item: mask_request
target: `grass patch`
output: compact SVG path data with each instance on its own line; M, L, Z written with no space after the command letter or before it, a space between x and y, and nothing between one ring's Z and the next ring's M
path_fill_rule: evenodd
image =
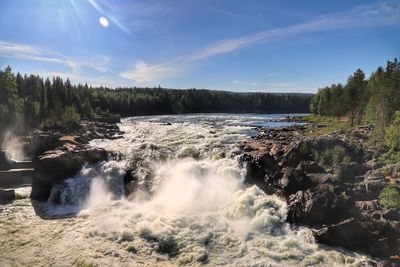
M301 117L299 117L299 119L309 123L311 124L311 127L309 127L306 133L306 134L310 136L327 134L332 132L340 130L344 130L346 131L350 129L351 129L350 124L349 122L339 121L338 122L337 118L324 116L314 115L316 114L311 114Z
M400 152L391 150L387 151L389 152L384 153L378 158L379 162L383 163L384 164L395 164L400 162Z
M400 191L393 183L382 190L379 197L379 203L384 206L390 208L400 208Z

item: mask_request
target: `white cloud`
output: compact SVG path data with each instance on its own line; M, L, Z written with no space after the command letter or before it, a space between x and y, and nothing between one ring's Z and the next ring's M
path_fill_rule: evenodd
M248 16L245 16L241 14L236 13L226 9L223 9L213 5L211 5L208 7L212 10L220 13L226 15L233 17L242 18L248 18Z
M133 70L129 70L120 74L123 77L144 84L152 81L165 79L164 78L176 76L183 72L182 67L177 65L175 66L164 64L157 65L153 65L149 66L143 61L137 61Z
M177 10L170 2L164 1L152 1L148 0L138 1L126 1L115 4L115 1L109 0L102 1L108 14L112 14L116 19L118 16L118 21L114 23L119 23L119 27L123 27L124 32L147 31L157 29L158 31L161 27L165 27L166 23L171 23L169 19L167 21L164 17L173 13ZM123 26L121 23L123 21Z
M105 75L95 76L90 76L77 73L69 72L48 71L46 70L33 70L32 73L36 74L42 77L46 77L50 78L58 76L64 80L68 79L74 84L79 84L77 83L83 84L87 83L89 85L94 86L102 86L112 88L128 86L132 86L131 82L125 80L116 76L109 76Z
M291 26L266 30L238 38L220 41L201 50L190 55L177 58L165 63L153 65L149 65L141 61L136 63L136 65L133 69L126 71L120 75L126 78L137 81L151 81L160 80L181 74L189 67L191 63L222 54L227 54L244 48L250 46L283 39L306 33L328 30L357 28L389 25L400 23L400 3L395 3L384 2L376 4L360 6L349 11L332 14L317 18L311 21Z
M108 66L109 62L109 58L107 56L96 54L90 58L86 60L78 60L74 58L68 57L53 51L43 49L38 47L22 44L8 42L0 40L0 57L15 58L24 60L45 62L59 64L64 65L70 68L75 72L79 72L80 68L84 67L89 68L96 70L100 72L107 72L111 71Z

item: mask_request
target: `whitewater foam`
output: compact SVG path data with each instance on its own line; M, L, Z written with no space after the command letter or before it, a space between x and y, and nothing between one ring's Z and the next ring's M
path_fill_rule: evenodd
M294 229L286 222L287 208L285 201L275 196L269 196L255 186L247 187L243 184L244 174L237 161L237 142L255 133L254 129L245 125L250 116L182 116L143 117L124 120L120 127L126 134L120 140L93 140L91 146L102 147L119 155L120 161L110 161L86 166L74 177L53 188L51 200L44 205L48 214L54 217L75 213L75 217L62 220L52 220L50 229L47 221L39 220L28 212L26 221L13 216L27 210L27 206L9 207L17 210L0 219L0 224L7 226L0 229L2 244L26 238L41 240L28 253L18 253L18 244L10 245L10 255L19 256L20 260L0 259L0 263L15 263L22 265L42 264L52 262L56 265L87 264L97 264L101 266L135 266L139 265L158 266L194 265L263 266L344 266L370 265L371 260L365 256L336 249L328 248L316 244L310 230L306 228ZM127 200L124 196L123 175L130 169L139 183L148 184L151 194L143 198L144 189L140 187ZM24 232L24 236L18 234L8 235L3 234L13 229L5 220L10 220L22 227L32 227L30 232ZM251 123L263 117L252 116ZM39 251L48 251L47 256ZM161 125L168 122L172 125Z

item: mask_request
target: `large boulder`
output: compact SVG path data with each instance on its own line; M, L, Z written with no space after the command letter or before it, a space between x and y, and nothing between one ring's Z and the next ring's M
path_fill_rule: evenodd
M91 140L105 138L114 139L120 137L122 133L115 123L120 122L120 118L109 116L93 121L82 120L79 127L71 129L48 129L44 132L37 132L32 138L32 151L35 158L34 163L35 170L32 185L32 193L31 197L37 200L46 201L48 198L52 187L64 180L75 175L82 167L86 163L91 164L108 159L106 151L102 149L91 148L87 145Z
M83 148L78 150L70 150L66 151L60 150L54 150L48 151L39 156L34 162L34 174L31 197L36 200L45 201L48 199L51 189L54 185L76 174L82 167L86 163L93 164L99 161L107 160L107 152L103 149Z
M91 121L104 123L113 124L120 123L121 121L121 117L119 115L97 116L90 117Z
M10 164L6 156L4 151L2 150L0 150L0 170L8 170L10 168Z
M364 179L360 182L355 184L351 188L351 194L354 199L358 201L371 201L379 198L379 196L382 190L389 185L389 181L386 179L381 170L371 170L364 175L360 177Z
M323 184L316 188L300 191L288 197L288 206L289 210L288 215L288 220L293 223L298 223L314 227L335 223L350 217L353 213L354 202L344 193L340 194L336 194L334 185L330 184Z
M326 244L333 246L339 246L354 251L361 251L377 257L388 258L399 253L400 253L400 243L399 232L397 232L392 229L387 229L387 225L385 222L379 221L375 224L383 226L381 230L372 231L371 227L371 223L365 222L355 218L350 218L337 223L313 231L317 241Z
M250 155L248 159L247 159L245 164L246 168L246 177L244 182L248 184L254 184L261 188L261 189L265 189L266 185L266 184L265 178L266 172L263 168L262 169L256 161L252 160L253 159Z
M5 204L13 201L14 199L15 201L15 190L13 189L1 189L0 187L0 204Z
M133 170L127 170L124 176L124 182L125 196L127 197L137 190L138 186L138 178L133 174Z
M277 186L281 189L282 189L285 195L290 195L296 193L297 191L304 190L311 188L316 186L317 184L301 170L288 167L285 171L282 178L277 181Z
M366 172L366 167L361 164L359 164L355 162L349 162L351 163L345 162L341 162L337 167L336 169L337 177L340 181L341 182L348 183L352 183L357 182L357 181L356 177L361 175Z
M296 169L298 169L303 171L306 173L324 173L326 172L324 168L320 166L314 161L301 161L297 167Z
M30 144L29 151L26 151L26 153L33 156L34 158L38 156L46 151L51 150L55 148L60 145L59 142L59 138L63 135L59 132L53 131L41 132L43 131L36 131L32 133L31 138Z
M382 213L382 217L387 220L400 222L400 208L391 208L393 209L389 209Z
M370 246L375 243L379 240L379 236L378 236L367 231L364 225L353 218L350 218L335 224L330 225L314 231L315 237L319 242L333 246L338 246L353 250L366 250Z

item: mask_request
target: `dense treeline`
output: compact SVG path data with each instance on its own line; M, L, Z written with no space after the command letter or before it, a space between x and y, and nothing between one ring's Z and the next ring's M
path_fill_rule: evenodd
M338 118L341 116L348 116L350 127L357 125L368 123L373 124L375 129L370 141L379 147L384 144L390 150L384 157L386 162L395 162L400 161L400 63L396 58L392 61L388 61L385 68L380 67L367 79L364 73L361 69L356 70L348 79L346 85L336 84L320 89L316 95L311 99L310 109L312 113L324 116L334 116Z
M297 113L308 112L311 96L310 94L282 94L260 93L237 93L225 91L203 90L192 89L184 90L157 88L123 88L111 89L103 87L90 87L86 85L72 85L68 79L64 82L60 77L45 80L39 76L14 74L9 66L0 72L0 124L6 125L12 123L16 117L22 117L28 126L51 125L78 120L83 117L87 117L97 114L111 113L123 116L194 113L226 112L243 113Z
M312 113L324 116L348 116L351 125L370 122L383 128L389 125L393 119L396 111L400 109L400 63L396 60L387 62L386 68L380 67L372 73L369 79L366 78L364 72L360 69L356 70L348 79L346 85L336 84L320 89L316 95L311 99L310 109Z

